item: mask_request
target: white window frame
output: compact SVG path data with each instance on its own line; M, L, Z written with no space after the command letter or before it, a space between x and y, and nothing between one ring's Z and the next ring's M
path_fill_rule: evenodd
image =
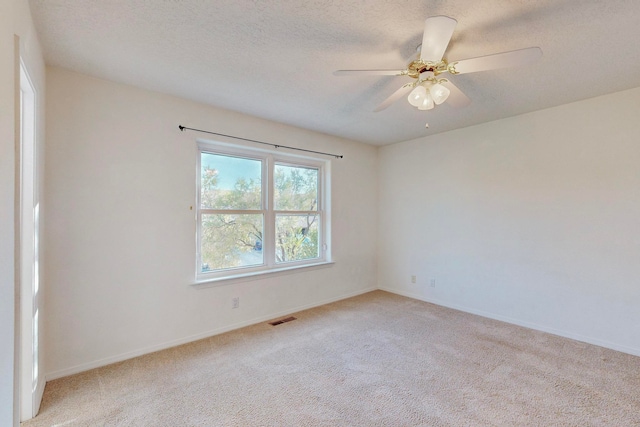
M216 141L198 139L197 143L196 204L195 214L196 226L196 248L195 285L220 283L234 279L244 279L257 276L328 264L332 264L331 257L330 232L331 228L330 189L330 161L310 156L285 153L274 150L256 148ZM263 238L262 242L263 264L256 266L240 267L202 272L201 245L202 217L201 198L201 165L202 153L226 155L262 161L262 209L251 212L263 214ZM278 214L294 214L300 211L276 211L274 201L274 168L276 164L314 168L318 170L318 201L317 212L319 216L318 231L319 257L311 259L276 263L275 221ZM250 212L229 210L224 213L245 213Z

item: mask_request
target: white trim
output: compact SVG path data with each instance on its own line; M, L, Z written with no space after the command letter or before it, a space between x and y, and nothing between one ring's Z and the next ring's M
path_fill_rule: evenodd
M383 287L379 287L380 290L400 295L445 307L464 312L516 325L570 339L618 351L636 356L640 356L640 348L629 347L598 339L577 334L516 319L454 304L447 303L437 299L428 298L407 292L392 289Z
M376 290L375 286L350 293L337 297L289 309L241 322L233 324L183 338L125 353L74 366L69 368L51 372L46 374L46 380L49 381L75 374L147 354L207 338L227 332L295 313L305 310L350 298Z
M263 208L265 211L263 215L263 236L262 245L263 261L264 265L262 270L269 270L273 268L275 260L275 236L276 232L275 223L275 215L273 211L274 205L274 195L275 191L272 184L274 177L274 169L275 161L272 157L268 156L264 159L263 180L268 184L263 186ZM232 277L233 273L229 272Z
M19 73L19 90L20 102L18 114L20 120L19 133L19 171L18 182L19 188L18 247L17 260L19 264L19 273L17 277L20 289L20 304L19 308L20 324L19 393L20 419L25 421L34 417L37 413L41 403L42 393L38 393L38 389L44 389L44 382L39 364L42 340L39 328L39 311L42 305L41 289L39 275L40 255L39 251L40 241L40 229L38 179L37 126L37 117L38 93L29 74L29 70L20 56Z
M38 406L35 409L34 407L36 415L39 411L41 402L42 402L44 392L46 383L45 378L46 380L46 375L41 375L39 376L43 379L37 382L36 388L34 392L34 399Z
M194 284L211 283L247 278L262 274L285 271L301 267L322 265L331 262L330 215L330 196L329 185L330 161L322 158L285 153L281 153L277 151L209 140L197 139L196 208L196 266ZM276 211L274 204L274 169L278 165L315 169L318 175L317 182L317 211L309 212L318 216L318 257L281 263L276 262L276 219L278 214L304 214L308 211ZM263 227L262 246L263 262L259 264L202 272L201 234L202 214L232 214L259 213L263 214ZM262 211L239 210L201 209L202 153L209 153L214 155L229 156L258 160L262 162Z
M261 147L257 147L246 144L236 142L230 143L217 140L202 138L197 138L196 141L199 149L207 148L211 149L213 147L217 150L223 150L229 154L244 155L243 152L260 152L266 154L270 154L283 159L296 159L296 163L306 160L311 161L311 166L315 162L321 161L326 162L331 160L307 154L302 154L283 152L273 148L269 149Z
M244 272L238 274L200 280L196 281L190 285L200 288L214 287L228 285L240 282L262 279L269 275L279 275L296 273L303 269L306 271L318 269L332 266L336 262L330 261L324 261L312 264L307 263L299 265L289 265L282 267L249 272L242 271Z

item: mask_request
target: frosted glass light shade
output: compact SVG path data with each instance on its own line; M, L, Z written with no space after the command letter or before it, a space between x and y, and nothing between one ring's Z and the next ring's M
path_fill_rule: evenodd
M434 108L434 100L428 91L423 101L418 107L419 110L429 110Z
M426 88L420 85L414 88L411 92L408 97L408 100L411 105L415 107L419 107L423 102L427 94Z
M451 91L440 83L436 83L431 86L429 91L436 105L439 105L445 101L448 97Z

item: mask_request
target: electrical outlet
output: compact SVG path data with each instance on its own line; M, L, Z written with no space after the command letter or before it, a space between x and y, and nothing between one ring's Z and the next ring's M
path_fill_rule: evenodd
M416 282L416 277L417 276L413 275L411 277L411 283L415 284Z
M239 297L234 297L232 300L232 308L234 309L239 308Z
M431 279L430 282L430 286L433 288L437 287L436 286L436 279Z

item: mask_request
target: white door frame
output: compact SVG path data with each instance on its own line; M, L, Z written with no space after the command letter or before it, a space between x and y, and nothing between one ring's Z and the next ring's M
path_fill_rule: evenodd
M39 322L41 302L39 272L39 247L40 231L38 177L38 168L36 128L36 91L24 63L20 60L20 122L19 155L18 159L19 169L19 215L18 240L19 250L16 254L19 264L18 275L20 294L20 349L19 354L20 374L19 381L20 419L24 421L34 417L38 412L44 388L44 382L41 378L39 363L40 343Z

